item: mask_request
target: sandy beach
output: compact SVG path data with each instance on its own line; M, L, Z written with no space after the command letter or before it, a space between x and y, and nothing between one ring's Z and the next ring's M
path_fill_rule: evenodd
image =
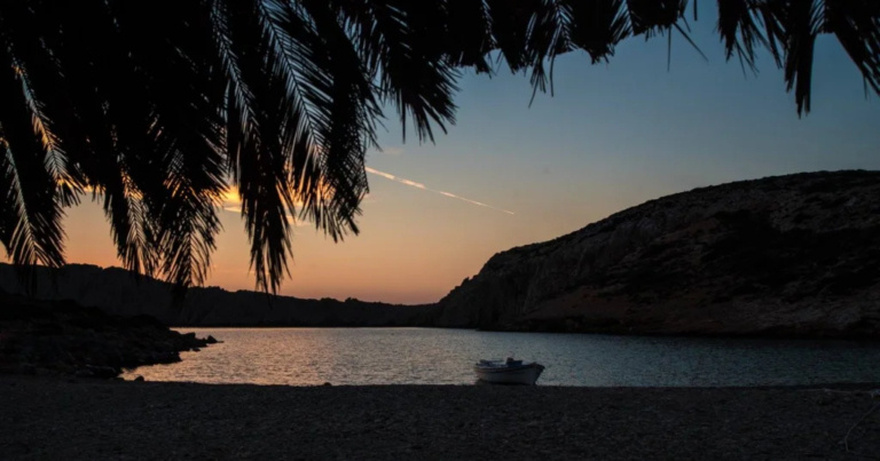
M110 381L37 377L0 376L0 459L553 459L817 459L880 459L880 400L875 391L880 385L859 385L805 388L616 388L464 386L299 387Z

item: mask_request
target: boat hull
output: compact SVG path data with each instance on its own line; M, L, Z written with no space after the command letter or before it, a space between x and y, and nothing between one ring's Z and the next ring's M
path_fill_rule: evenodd
M545 367L536 363L531 363L514 367L483 366L475 365L474 370L478 380L483 382L497 384L511 384L534 385Z

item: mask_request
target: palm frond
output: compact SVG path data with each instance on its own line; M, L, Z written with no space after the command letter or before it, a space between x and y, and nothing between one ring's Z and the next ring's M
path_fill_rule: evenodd
M585 50L590 56L594 64L613 55L615 45L625 38L629 32L627 19L623 0L601 0L584 2L575 0L563 0L564 7L568 10L568 15L570 19L570 38L572 46Z
M876 93L880 94L880 2L869 0L854 1L850 0L824 0L824 17L820 25L822 32L834 34L842 46L859 69L866 82Z
M631 30L634 35L645 35L648 39L659 32L668 31L679 23L685 12L687 0L627 0L626 2L629 13L629 19Z
M140 272L152 273L158 258L150 232L152 224L148 211L140 199L145 194L134 180L133 173L140 171L132 153L127 142L131 133L143 130L144 123L131 99L144 91L136 86L134 76L126 67L129 52L117 31L112 13L104 3L48 7L39 14L57 24L58 34L47 35L47 49L55 59L66 81L76 133L67 133L74 144L66 148L67 154L86 178L85 182L96 194L100 193L105 213L111 221L111 233L120 259L126 268ZM52 91L49 87L37 90Z
M458 76L458 70L450 65L446 53L448 28L443 20L446 16L444 4L436 0L413 2L401 0L342 2L340 9L344 28L350 32L358 54L368 73L378 79L378 101L391 103L397 109L405 141L407 120L411 119L420 141L434 141L433 124L445 133L447 124L454 123L455 106L452 100L457 88L455 82ZM335 27L330 21L324 21L320 30L332 34ZM468 52L458 48L455 54L460 55ZM320 2L304 1L305 5L315 5Z
M316 224L324 228L334 240L339 240L350 231L354 233L359 232L354 218L360 214L360 203L368 188L364 164L365 151L371 145L376 145L375 134L375 120L380 114L378 103L373 93L373 76L363 63L345 29L345 20L322 2L304 2L305 9L314 25L316 31L321 30L320 42L310 47L313 53L317 50L321 55L312 55L312 61L332 79L319 81L323 84L321 91L330 101L326 115L328 123L319 129L318 134L321 144L316 147L320 157L320 179L312 183L316 188L312 197L301 197L308 206L304 209L307 215L314 217ZM292 31L291 24L284 22L287 30Z
M291 227L287 217L287 209L293 205L292 191L287 187L287 152L282 151L281 143L287 115L296 107L278 50L273 42L275 37L262 17L264 13L259 3L229 2L223 10L221 28L229 35L230 57L239 73L234 83L234 92L228 92L228 142L231 147L229 161L242 201L242 212L251 242L251 263L256 275L257 283L266 290L276 291L287 268L287 259L291 249L289 236Z
M142 130L133 136L132 141L147 137L147 142L129 144L126 158L135 166L129 175L145 196L142 201L154 225L150 237L162 262L161 272L179 287L203 283L207 275L215 236L221 227L215 209L226 186L222 111L220 103L227 89L219 49L212 37L214 27L208 6L200 2L191 2L176 11L188 20L172 19L152 6L135 2L120 2L116 13L118 29L130 49L130 66L142 86L144 101L138 98L125 107L143 107L146 111L134 111Z
M493 69L488 55L495 47L492 32L492 25L487 4L482 0L446 0L446 10L447 28L445 37L449 64L456 67L473 67L479 73L491 73Z
M216 206L226 186L237 186L251 245L251 262L259 287L276 291L292 256L292 219L307 219L336 241L356 232L361 201L369 189L364 168L365 151L376 144L376 127L382 122L384 106L393 108L406 135L412 125L420 142L435 140L435 134L455 122L457 81L464 67L491 74L503 66L529 75L534 91L551 91L554 58L581 49L596 63L609 60L619 42L630 36L650 38L677 30L696 47L688 34L687 0L201 0L159 4L118 0L82 0L75 2L24 0L0 2L0 199L0 241L17 264L62 265L64 236L61 224L64 207L75 204L83 190L102 200L119 258L128 269L161 274L181 287L204 282L220 227ZM873 0L719 0L717 29L728 60L736 56L745 68L756 69L756 54L766 49L781 69L801 115L809 112L815 41L822 34L834 34L861 73L867 86L880 95L880 3Z
M28 91L24 73L4 46L0 45L0 105L0 149L3 184L6 188L2 208L9 215L3 219L3 243L15 262L26 265L41 264L57 267L64 264L63 249L64 234L61 225L62 212L60 191L62 187L59 181L52 173L54 162L51 141L44 136L38 115L34 113L32 104L27 98Z

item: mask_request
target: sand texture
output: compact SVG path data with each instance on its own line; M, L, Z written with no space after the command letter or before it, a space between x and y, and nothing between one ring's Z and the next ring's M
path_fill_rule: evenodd
M871 391L876 385L823 388L569 388L563 387L447 386L301 387L135 382L5 376L0 379L0 459L485 459L766 459L771 460L880 459L880 400Z

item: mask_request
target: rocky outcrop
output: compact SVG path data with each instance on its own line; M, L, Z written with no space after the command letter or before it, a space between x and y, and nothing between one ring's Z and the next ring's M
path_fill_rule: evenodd
M880 172L847 171L796 174L708 187L656 199L621 212L555 240L512 249L493 256L475 277L468 279L441 300L433 321L439 326L499 329L654 334L704 334L880 338Z
M101 268L96 266L72 264L56 269L32 267L29 279L20 277L14 266L0 263L0 290L16 294L27 294L42 300L71 300L81 305L96 307L109 314L124 316L148 315L169 326L293 326L316 327L373 326L415 326L424 325L431 306L408 306L358 301L352 298L342 301L331 299L304 299L247 291L230 292L216 287L190 288L183 298L175 297L170 284L118 268ZM25 289L30 283L30 290Z
M204 339L197 338L194 333L181 334L160 324L154 318L143 316L126 318L108 315L96 308L83 307L70 301L39 301L19 296L0 294L0 373L65 375L82 377L109 378L115 377L125 368L134 368L139 366L180 361L179 352L200 348L217 341L212 338Z

